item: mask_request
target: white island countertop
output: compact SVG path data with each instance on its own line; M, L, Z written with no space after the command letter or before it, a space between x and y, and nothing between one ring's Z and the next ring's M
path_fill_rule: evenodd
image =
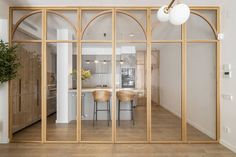
M82 88L82 92L84 93L91 92L99 90L107 90L111 92L112 92L112 88L103 88L99 87L97 88ZM125 90L130 90L136 93L144 93L144 89L140 89L128 88L120 88L116 89L116 91ZM69 89L69 92L77 92L77 89Z

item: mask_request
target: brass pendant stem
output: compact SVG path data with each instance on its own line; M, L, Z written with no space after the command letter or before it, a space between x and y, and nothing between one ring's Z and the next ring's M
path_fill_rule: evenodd
M175 0L172 0L168 6L168 7L164 9L164 11L167 15L169 11L169 10L172 6L174 4Z

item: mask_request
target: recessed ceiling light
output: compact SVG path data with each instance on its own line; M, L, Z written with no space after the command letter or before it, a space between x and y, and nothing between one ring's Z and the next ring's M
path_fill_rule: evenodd
M131 37L132 37L136 36L132 33L128 35Z
M86 64L90 64L90 61L88 60L86 60Z

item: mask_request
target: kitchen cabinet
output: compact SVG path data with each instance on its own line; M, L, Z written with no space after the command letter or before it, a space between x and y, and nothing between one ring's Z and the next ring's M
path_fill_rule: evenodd
M22 129L40 120L41 118L41 71L39 55L34 52L28 51L24 48L19 48L17 52L18 58L19 56L19 61L21 65L18 71L18 74L16 79L12 80L10 85L11 97L12 112L13 114L12 127L13 133ZM35 47L35 49L40 49L37 47Z

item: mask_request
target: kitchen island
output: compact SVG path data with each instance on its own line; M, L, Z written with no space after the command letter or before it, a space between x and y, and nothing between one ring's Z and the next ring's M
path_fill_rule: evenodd
M97 90L107 90L111 92L112 92L112 89L110 88L103 88L99 87L97 88L84 88L81 90L82 94L82 112L82 120L92 120L93 118L93 111L94 101L92 93L93 92ZM77 91L76 89L73 89L69 90L69 105L71 106L75 106L71 112L74 116L71 117L76 117L76 115L74 111L76 106L77 98ZM138 105L137 104L137 99L141 97L145 97L145 91L142 89L121 88L120 88L118 89L116 89L116 91L125 90L130 90L136 93L136 94L134 102L134 106ZM125 111L121 112L121 120L131 120L131 113L128 111ZM98 115L98 120L107 120L107 113L105 112L99 112ZM128 102L122 102L121 105L122 109L130 109L130 103ZM99 109L104 109L106 108L106 104L104 103L99 103L98 106ZM111 97L110 101L110 103L112 109L112 102Z

